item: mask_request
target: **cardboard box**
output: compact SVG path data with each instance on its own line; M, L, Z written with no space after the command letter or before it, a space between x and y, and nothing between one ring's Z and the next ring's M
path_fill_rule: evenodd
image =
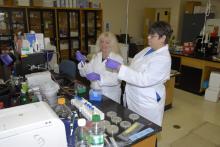
M187 1L185 5L185 13L187 13L192 14L194 11L194 7L197 6L201 6L201 2L195 1Z
M0 5L3 5L4 4L3 0L0 0Z
M32 6L39 6L43 7L44 3L43 0L32 0Z
M16 3L17 6L30 6L30 0L17 0Z
M4 0L4 5L9 6L13 6L14 5L14 1L12 0Z
M46 7L54 7L54 0L44 0L43 2L43 6Z
M208 88L207 90L206 88L205 94L205 98L204 96L205 100L213 102L217 102L219 100L219 96L220 92L219 94L219 89L212 89Z

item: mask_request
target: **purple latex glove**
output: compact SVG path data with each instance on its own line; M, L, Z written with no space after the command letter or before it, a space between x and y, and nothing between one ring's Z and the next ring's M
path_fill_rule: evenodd
M80 61L85 62L86 61L86 57L83 55L82 55L80 51L77 51L76 53L76 57L77 61L82 62Z
M6 54L2 54L1 53L0 58L3 62L4 64L8 66L9 65L13 62L13 59L9 56L11 55Z
M108 58L105 64L107 68L114 69L119 69L119 68L121 64L118 62L112 59Z
M100 79L100 75L94 72L88 74L86 74L86 78L91 81L101 80Z

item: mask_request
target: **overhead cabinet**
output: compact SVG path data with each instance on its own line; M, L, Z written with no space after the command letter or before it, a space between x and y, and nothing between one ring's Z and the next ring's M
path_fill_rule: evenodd
M3 47L8 47L13 48L13 34L17 34L19 32L26 32L27 30L27 22L25 13L25 9L19 8L0 8L1 17L0 22L0 46Z
M96 38L101 34L102 30L102 21L100 11L96 11L86 10L88 11L83 11L82 15L81 13L83 19L82 26L82 48L85 48L85 51L88 51L88 48L90 44L95 44L96 42Z
M58 38L60 53L62 59L71 59L74 57L75 53L76 50L80 50L81 49L80 46L81 42L80 37L80 11L78 10L59 10L57 11L58 21Z
M43 33L44 35L44 37L46 37L50 38L52 44L55 45L56 45L56 28L55 13L53 9L28 9L28 18L29 30L35 31L37 33Z

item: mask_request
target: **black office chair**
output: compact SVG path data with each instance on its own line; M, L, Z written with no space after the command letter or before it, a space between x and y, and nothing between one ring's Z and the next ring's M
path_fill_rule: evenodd
M60 64L59 65L59 70L60 74L65 75L66 75L68 79L73 80L75 79L76 75L76 63L70 60L62 60Z

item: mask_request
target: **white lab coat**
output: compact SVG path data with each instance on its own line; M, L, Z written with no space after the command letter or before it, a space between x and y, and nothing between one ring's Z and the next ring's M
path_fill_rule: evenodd
M117 72L113 70L106 68L105 64L106 60L105 59L102 63L102 52L100 52L96 55L94 55L90 62L84 65L83 66L80 62L78 65L78 68L81 76L86 78L86 74L93 72L100 74L101 80L99 81L92 81L90 87L94 89L101 89L103 95L119 103L120 103L121 93L121 89L120 84L121 86L121 82L117 77ZM109 56L110 58L115 60L123 64L123 59L121 56L114 53L110 53Z
M126 81L125 93L124 96L127 102L128 108L142 116L157 124L161 127L162 123L163 116L165 101L165 95L166 95L164 83L170 78L171 63L171 59L170 54L168 49L168 45L165 46L147 55L145 55L150 48L148 47L144 49L134 57L129 67L122 65L119 71L118 75L118 79ZM161 97L160 101L157 101L157 97L156 92Z

